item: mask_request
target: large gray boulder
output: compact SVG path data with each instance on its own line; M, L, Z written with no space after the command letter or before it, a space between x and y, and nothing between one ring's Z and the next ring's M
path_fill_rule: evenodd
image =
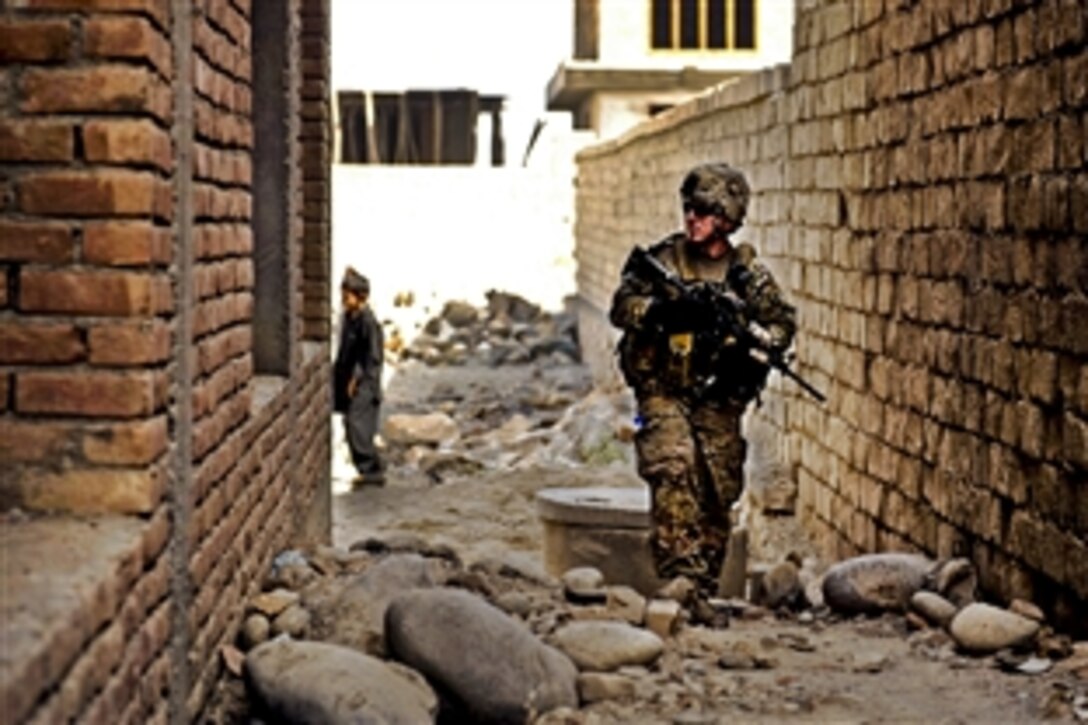
M434 722L438 703L435 693L420 675L400 665L388 663L348 648L320 642L294 641L284 637L261 644L247 655L244 665L247 687L274 721L305 725L359 725L379 723L411 725Z
M362 574L344 589L333 604L332 612L327 615L330 630L328 639L333 642L358 649L369 654L380 656L385 655L384 619L387 606L395 597L408 590L439 585L445 581L446 567L442 561L408 553L388 555Z
M847 614L876 614L886 611L905 611L908 607L911 596L926 584L928 576L935 566L935 562L921 555L902 553L881 553L860 556L840 562L829 568L823 579L822 590L825 603L833 610Z
M565 655L537 639L526 626L480 598L463 591L444 588L406 592L392 601L387 609L385 624L387 642L391 656L424 674L439 689L452 695L471 721L483 723L525 723L535 715L563 706L577 707L576 668Z

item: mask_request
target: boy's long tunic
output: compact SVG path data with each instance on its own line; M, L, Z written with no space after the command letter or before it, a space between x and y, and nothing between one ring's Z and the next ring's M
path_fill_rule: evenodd
M382 330L368 305L354 314L345 314L341 321L341 337L334 369L334 410L344 414L345 433L354 464L360 474L381 473L382 464L374 443L378 427L381 398L381 380L384 355ZM349 382L353 379L357 381L355 396L348 398Z
M696 395L686 375L688 362L678 352L691 337L683 319L670 320L670 334L646 322L646 312L658 297L629 261L612 301L610 321L625 332L620 343L620 363L626 380L633 389L643 424L635 438L639 474L650 486L654 526L651 543L659 576L666 579L679 575L691 576L705 592L714 590L730 528L729 509L742 493L746 445L741 432L741 417L762 384L767 369L753 365L746 352L738 350L708 395ZM730 289L744 301L750 319L768 330L777 348L787 349L795 333L794 310L783 299L767 268L754 262L755 252L745 244L718 260L705 260L689 252L683 234L676 234L651 247L650 253L685 281L698 280L727 284L729 270L741 264L747 273L745 289Z

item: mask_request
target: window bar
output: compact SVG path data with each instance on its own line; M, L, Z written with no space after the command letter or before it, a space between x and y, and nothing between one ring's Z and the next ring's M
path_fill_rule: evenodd
M726 32L726 47L731 50L735 48L735 0L726 0L726 10L725 14Z

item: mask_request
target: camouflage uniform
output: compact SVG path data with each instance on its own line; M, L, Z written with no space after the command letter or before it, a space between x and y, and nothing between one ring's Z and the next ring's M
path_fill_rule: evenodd
M642 424L635 438L639 474L651 486L654 527L651 538L657 571L664 580L683 574L695 580L704 594L714 594L730 528L729 509L741 494L746 445L741 433L741 418L747 405L758 395L769 370L735 345L722 347L716 384L699 396L693 386L692 329L685 329L693 319L677 313L662 326L661 315L669 316L668 305L628 259L609 314L613 325L625 331L619 344L620 364L627 383L633 388ZM684 233L677 233L652 246L648 252L685 281L702 280L734 293L746 304L746 322L756 322L769 333L770 345L785 351L795 333L794 309L786 303L768 269L755 262L755 251L748 245L731 246L723 259L711 260L694 253ZM652 325L650 309L663 310ZM743 207L732 218L737 223L743 216Z

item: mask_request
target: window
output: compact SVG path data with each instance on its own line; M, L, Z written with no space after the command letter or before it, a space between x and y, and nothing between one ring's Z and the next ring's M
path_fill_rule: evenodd
M651 0L650 18L651 22L650 41L652 49L663 50L697 51L716 50L755 50L755 32L756 0Z

